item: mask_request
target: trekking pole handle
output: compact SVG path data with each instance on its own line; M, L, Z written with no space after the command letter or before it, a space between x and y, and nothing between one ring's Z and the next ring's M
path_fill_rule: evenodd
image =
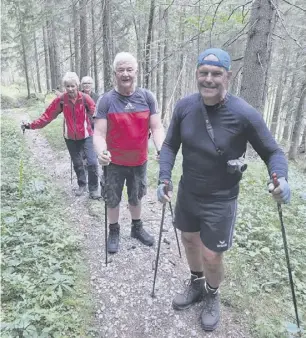
M164 184L164 189L163 187L164 194L168 196L169 191L172 191L173 190L173 186L171 181L167 180L161 180L163 181L159 181L158 184Z

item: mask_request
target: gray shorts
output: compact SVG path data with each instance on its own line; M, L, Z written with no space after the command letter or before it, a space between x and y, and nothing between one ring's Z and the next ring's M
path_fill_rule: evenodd
M124 183L126 182L127 189L128 199L129 204L133 206L137 206L144 195L146 195L147 187L146 177L147 167L147 162L140 166L124 166L113 164L111 163L107 168L106 192L107 200L107 204L110 208L114 208L118 206L121 200Z
M232 245L237 208L237 198L225 201L221 200L208 201L202 197L197 196L183 190L180 184L177 199L175 210L175 226L180 230L184 232L200 232L200 236L203 243L206 247L215 252L220 252L228 250Z

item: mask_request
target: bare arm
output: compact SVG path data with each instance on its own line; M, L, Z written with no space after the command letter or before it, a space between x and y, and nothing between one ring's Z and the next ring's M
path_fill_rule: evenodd
M165 137L164 128L161 121L160 114L154 114L150 116L150 128L152 132L153 140L157 151L160 151Z
M96 119L95 121L95 125L93 139L94 147L99 159L101 159L103 152L107 150L106 136L107 134L107 119L102 118L100 119Z

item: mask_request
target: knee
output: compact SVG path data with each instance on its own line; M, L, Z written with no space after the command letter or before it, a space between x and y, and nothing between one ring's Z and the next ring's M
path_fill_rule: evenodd
M197 248L201 246L201 242L200 238L199 233L194 233L182 232L181 234L181 238L185 248L192 249L193 249Z
M203 259L206 264L210 264L213 265L221 263L223 258L223 254L219 252L215 252L207 248L206 247L203 251L202 249L203 255Z

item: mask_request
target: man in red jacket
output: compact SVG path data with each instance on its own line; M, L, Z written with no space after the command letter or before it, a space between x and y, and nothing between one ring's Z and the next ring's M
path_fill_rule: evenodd
M36 120L30 123L23 124L22 128L27 129L39 129L43 128L63 112L64 116L63 132L65 141L73 163L79 187L76 196L80 196L86 191L86 176L82 156L83 149L87 158L88 168L88 185L90 198L99 199L100 195L98 192L98 171L97 158L93 146L93 133L90 118L94 114L95 108L95 104L89 95L83 93L78 90L79 84L79 79L76 73L72 72L67 72L63 78L63 82L66 92L54 99L43 114Z

